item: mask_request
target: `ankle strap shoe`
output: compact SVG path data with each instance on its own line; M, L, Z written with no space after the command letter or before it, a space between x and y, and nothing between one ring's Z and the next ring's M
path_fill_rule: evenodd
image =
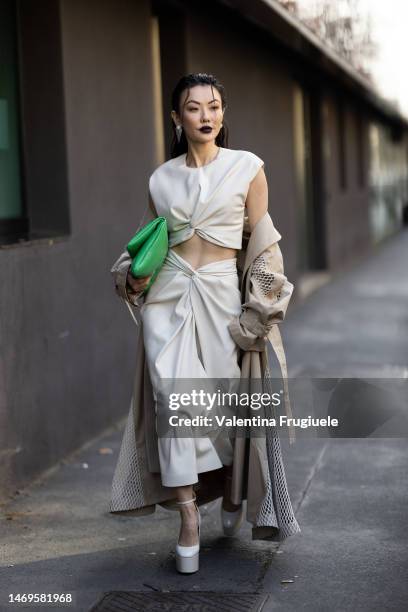
M179 506L191 503L195 504L198 517L198 543L191 546L183 546L177 543L176 546L176 569L181 573L193 573L198 571L199 567L200 534L201 518L200 512L197 503L195 495L193 499L175 503Z

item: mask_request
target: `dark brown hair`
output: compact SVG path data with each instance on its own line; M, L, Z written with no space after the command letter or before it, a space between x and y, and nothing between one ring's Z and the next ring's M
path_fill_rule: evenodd
M180 109L180 103L181 95L187 88L188 92L193 87L197 85L209 85L216 88L221 97L222 109L224 111L227 105L225 88L216 77L210 74L202 73L184 75L178 82L172 94L171 100L173 109L181 116ZM179 143L177 139L175 125L172 119L173 138L171 145L171 158L176 157L188 151L188 143L183 129L180 141ZM224 118L223 125L214 141L217 146L228 148L228 130ZM188 99L188 94L186 100Z

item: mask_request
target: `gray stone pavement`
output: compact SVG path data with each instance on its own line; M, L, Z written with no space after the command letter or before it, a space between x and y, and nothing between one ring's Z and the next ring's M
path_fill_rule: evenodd
M219 515L220 500L204 507L199 572L188 577L177 574L174 568L174 548L178 530L178 514L160 509L153 515L141 518L113 516L108 513L110 486L122 434L119 427L92 441L1 508L0 610L23 609L23 605L8 605L9 593L74 593L75 604L68 609L86 611L107 591L207 591L267 594L263 610L406 610L408 598L408 541L407 534L408 480L408 443L406 438L327 439L300 439L291 447L283 440L286 471L294 509L303 532L281 543L251 542L250 525L246 522L237 538L222 536ZM407 367L408 230L384 243L373 255L345 271L302 303L291 308L282 329L292 374L317 370L322 375L356 376L367 371L382 376L406 376ZM41 606L52 611L62 608Z

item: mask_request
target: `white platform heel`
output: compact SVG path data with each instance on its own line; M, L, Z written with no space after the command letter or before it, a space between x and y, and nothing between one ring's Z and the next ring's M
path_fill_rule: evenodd
M196 495L192 499L180 502L176 502L177 505L182 505L194 502L198 515L198 543L191 546L183 546L177 543L176 548L176 570L182 573L193 573L198 571L199 567L200 534L201 518L200 512L198 506L195 502L196 500Z

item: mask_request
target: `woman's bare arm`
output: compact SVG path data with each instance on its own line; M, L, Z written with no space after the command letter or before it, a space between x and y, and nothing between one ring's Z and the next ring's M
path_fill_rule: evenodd
M228 326L232 336L237 344L244 350L248 350L259 343L259 339L264 339L274 325L284 320L289 301L294 288L284 274L283 258L277 239L271 238L271 244L252 263L248 271L250 280L242 314L234 318ZM251 183L248 193L246 204L249 223L252 231L256 224L268 211L268 186L263 168L261 168Z
M259 220L268 212L268 188L267 181L263 167L258 172L254 179L252 180L247 194L246 205L251 232Z

